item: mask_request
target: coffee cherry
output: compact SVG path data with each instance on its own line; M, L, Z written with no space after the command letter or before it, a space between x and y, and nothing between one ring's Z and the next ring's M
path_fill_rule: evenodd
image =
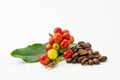
M66 33L63 33L63 37L64 39L68 39L69 41L70 37L70 35L67 31Z
M73 51L71 50L66 50L63 55L65 59L71 58L73 54Z
M50 61L50 60L46 54L42 54L39 58L39 62L44 65L47 65Z
M53 39L53 37L52 37L49 39L49 43L52 45L55 43Z
M52 47L54 48L52 49L58 50L60 47L58 43L54 43Z
M47 51L53 47L49 44L47 44L46 47L46 51Z
M70 36L70 43L73 43L74 41L74 37L72 36Z
M55 33L54 37L53 35L53 40L57 43L61 42L61 41L63 37L61 33Z
M62 29L60 27L56 27L54 30L54 33L61 33L62 35Z
M69 33L69 31L65 29L65 31L64 29L62 33Z
M54 60L57 58L58 54L56 50L55 49L51 49L47 52L47 57L48 55L49 59Z
M69 47L70 43L70 41L66 39L63 39L61 43L60 44L61 48L65 48Z

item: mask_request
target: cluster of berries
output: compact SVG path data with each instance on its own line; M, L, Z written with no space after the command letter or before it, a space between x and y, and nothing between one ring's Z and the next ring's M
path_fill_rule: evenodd
M49 34L50 36L49 42L48 43L45 48L46 48L47 53L46 54L42 54L39 59L40 63L44 65L47 65L54 61L59 57L62 56L66 59L72 56L73 54L72 50L69 50L70 46L70 44L74 42L74 38L70 33L68 30L63 30L59 27L56 27L54 30L54 34L52 35L53 34Z

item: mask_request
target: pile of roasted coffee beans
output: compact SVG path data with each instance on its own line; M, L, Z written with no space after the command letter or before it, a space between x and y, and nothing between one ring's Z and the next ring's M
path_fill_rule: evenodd
M79 42L78 43L78 44L70 49L73 51L73 54L71 58L66 59L66 62L69 63L79 63L83 65L87 65L85 64L91 65L96 64L100 64L100 62L104 62L108 59L107 58L106 56L102 56L98 51L93 51L92 47L91 49L91 44L88 42L86 43L82 41L81 41Z

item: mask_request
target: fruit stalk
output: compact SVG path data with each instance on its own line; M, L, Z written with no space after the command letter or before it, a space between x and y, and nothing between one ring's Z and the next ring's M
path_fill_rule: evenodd
M50 37L54 37L53 36L50 32L49 35Z
M63 55L60 56L53 61L47 65L46 64L46 68L51 68L58 63L63 59Z

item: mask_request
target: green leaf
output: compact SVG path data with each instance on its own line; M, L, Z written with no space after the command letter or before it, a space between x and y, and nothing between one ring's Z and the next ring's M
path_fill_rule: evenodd
M71 45L70 43L70 48L76 46L78 44L76 43L72 43Z
M37 44L33 44L28 46L24 48L14 49L16 50L12 51L11 55L14 57L23 59L25 62L30 63L38 62L39 60L39 56L42 54L47 53L45 49L45 47L47 43L43 44L39 43ZM73 43L69 46L72 47L76 45L76 43Z
M45 47L47 43L43 44L34 44L27 46L27 47L14 50L11 54L13 57L20 58L24 60L24 61L29 63L38 62L39 58L40 55L46 53Z

